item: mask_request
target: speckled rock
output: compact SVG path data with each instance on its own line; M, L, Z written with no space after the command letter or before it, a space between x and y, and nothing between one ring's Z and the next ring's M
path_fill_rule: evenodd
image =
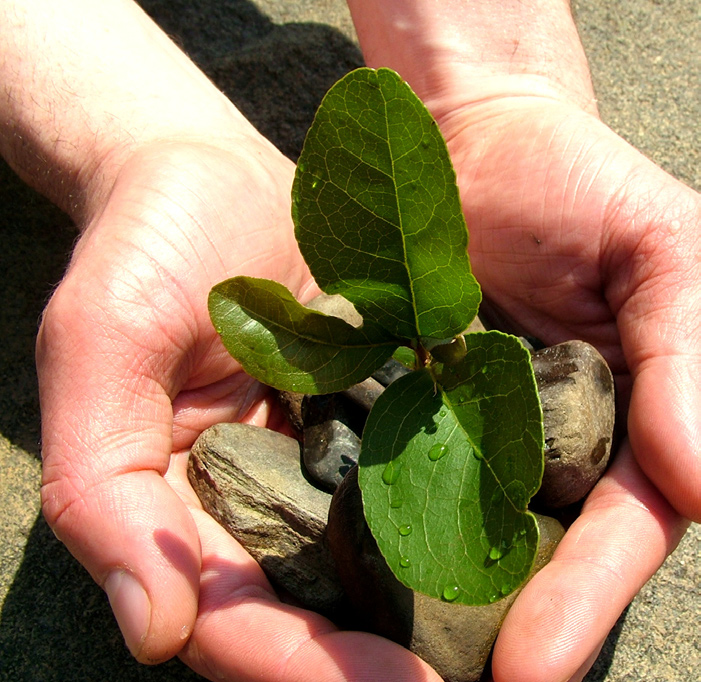
M536 503L552 508L563 507L583 499L605 471L611 450L615 415L614 386L612 375L604 359L593 346L581 341L571 341L537 351L532 354L533 365L543 408L545 440L545 468L542 486L535 499Z
M355 617L355 626L387 637L410 649L434 667L446 682L474 682L480 678L501 624L518 592L490 605L482 606L469 606L447 603L412 591L397 580L380 553L363 516L361 498L355 467L346 477L334 495L330 510L327 532L328 541ZM548 562L564 533L564 529L554 518L537 516L542 539L533 574Z

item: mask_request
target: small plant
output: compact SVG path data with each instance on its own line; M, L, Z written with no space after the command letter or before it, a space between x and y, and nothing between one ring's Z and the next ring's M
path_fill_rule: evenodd
M209 299L210 316L227 349L251 376L277 389L316 394L342 391L372 375L397 349L413 351L415 371L390 384L371 410L364 431L359 462L359 480L367 523L393 573L408 587L446 601L475 605L493 602L517 589L531 571L538 545L538 527L527 505L539 487L543 471L542 413L529 353L517 338L497 331L463 334L477 313L482 296L467 254L468 233L447 148L434 119L404 81L392 70L360 68L344 77L326 94L306 138L293 185L292 210L298 245L319 287L327 294L339 294L351 302L364 320L360 327L302 306L281 283L239 276L214 286Z

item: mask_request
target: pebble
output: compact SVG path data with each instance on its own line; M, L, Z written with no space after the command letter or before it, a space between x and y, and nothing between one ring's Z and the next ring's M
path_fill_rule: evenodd
M543 409L545 440L545 468L542 486L534 499L537 504L553 510L581 501L589 492L605 471L611 451L615 416L614 384L612 375L604 359L593 346L581 341L570 341L534 352L532 358L537 383Z
M362 430L367 412L352 404L341 394L305 396L302 406L303 438L303 460L307 472L322 489L333 492L347 473L357 462L360 451Z
M235 423L212 426L200 435L192 449L189 464L188 477L205 510L219 522L259 563L283 600L304 606L335 619L339 617L343 600L343 589L336 574L325 536L325 531L331 496L308 483L300 467L300 444L294 439L264 428Z

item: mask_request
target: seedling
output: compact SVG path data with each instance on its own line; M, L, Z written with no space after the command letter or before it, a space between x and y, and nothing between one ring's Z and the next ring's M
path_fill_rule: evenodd
M209 299L210 316L227 349L251 376L280 390L319 394L341 391L370 376L399 348L410 348L415 354L415 371L389 385L371 410L364 430L359 463L359 480L367 522L391 570L407 587L446 601L475 605L491 603L512 592L528 577L538 546L538 525L526 506L539 487L543 471L542 413L529 353L517 338L497 331L463 334L477 313L482 293L471 271L467 250L468 236L453 169L446 146L434 119L404 81L392 70L362 68L345 75L325 96L306 138L293 185L292 212L298 245L319 287L328 294L340 294L352 303L364 321L360 327L302 306L279 282L239 276L214 286Z

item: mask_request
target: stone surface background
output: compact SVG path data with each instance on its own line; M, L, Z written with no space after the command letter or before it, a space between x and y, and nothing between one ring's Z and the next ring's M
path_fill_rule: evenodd
M40 478L39 413L33 358L34 337L43 304L60 277L76 234L67 218L24 185L0 163L0 229L4 245L0 253L0 597L0 682L93 682L100 680L115 682L192 682L200 679L176 660L151 669L134 663L127 652L103 594L54 537L40 516L38 491ZM315 109L327 87L349 69L361 64L344 0L143 0L142 4L256 124L288 154L295 157ZM701 190L701 133L701 8L697 0L573 1L574 10L591 64L602 116L616 131L681 180ZM695 525L659 573L643 589L615 626L586 682L694 682L701 667L699 620L701 613L701 528Z

